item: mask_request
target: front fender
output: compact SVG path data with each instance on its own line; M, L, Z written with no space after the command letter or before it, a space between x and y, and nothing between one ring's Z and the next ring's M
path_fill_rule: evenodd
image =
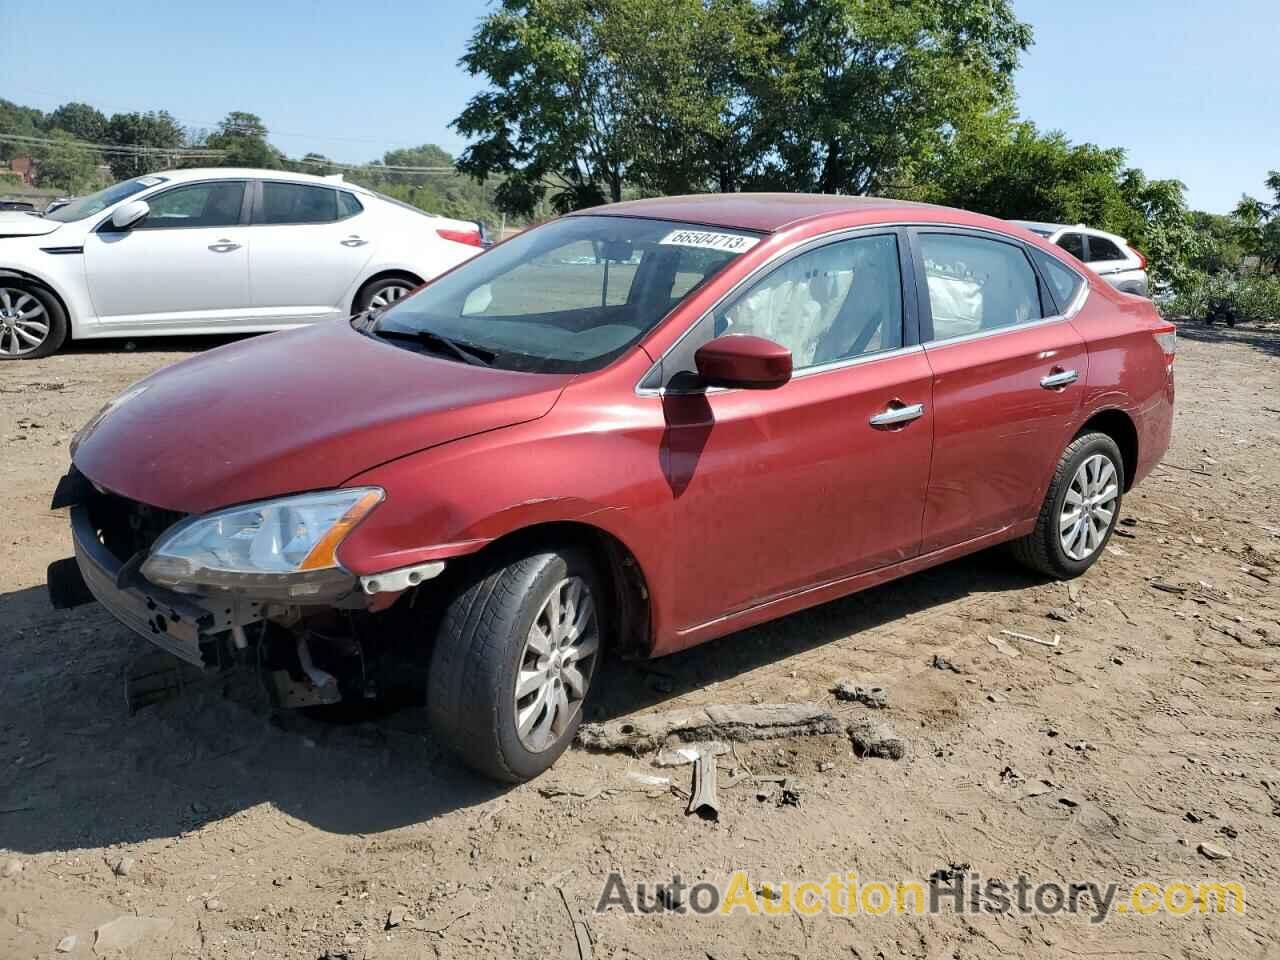
M565 521L590 526L611 535L631 553L656 599L669 596L675 561L670 555L673 495L658 458L663 424L612 412L609 426L554 416L462 439L372 469L346 481L350 485L377 485L386 491L386 500L355 528L338 549L338 560L352 573L368 575L428 561L470 555L501 538L540 525Z

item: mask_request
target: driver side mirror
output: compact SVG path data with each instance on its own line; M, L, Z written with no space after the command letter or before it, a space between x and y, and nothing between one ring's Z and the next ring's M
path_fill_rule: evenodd
M123 204L114 211L111 217L111 223L117 230L126 230L134 226L146 217L150 212L149 204L142 200L133 200Z
M776 342L756 336L731 334L718 337L704 344L695 352L695 364L700 380L707 386L732 387L752 389L768 389L780 387L791 379L793 363L791 351Z

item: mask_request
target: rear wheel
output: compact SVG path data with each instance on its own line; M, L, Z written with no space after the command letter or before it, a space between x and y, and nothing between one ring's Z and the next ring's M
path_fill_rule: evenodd
M492 566L462 588L447 608L433 650L428 683L428 711L434 731L468 766L489 777L506 782L526 781L548 769L570 744L582 719L583 707L601 652L601 583L589 555L574 549L543 551Z
M46 289L37 284L24 281L0 279L0 360L34 359L51 355L62 345L67 333L66 315L57 299Z
M1026 566L1055 578L1068 579L1084 573L1100 556L1118 520L1122 497L1124 470L1122 457L1116 443L1107 434L1092 432L1078 437L1063 453L1032 533L1010 545L1015 557Z

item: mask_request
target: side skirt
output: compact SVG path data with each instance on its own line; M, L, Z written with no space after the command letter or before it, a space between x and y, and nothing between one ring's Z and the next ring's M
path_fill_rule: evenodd
M745 610L683 630L656 644L649 656L656 657L674 653L700 643L839 598L952 560L1028 534L1035 527L1033 518L985 535L888 566L800 589L787 595L763 602Z

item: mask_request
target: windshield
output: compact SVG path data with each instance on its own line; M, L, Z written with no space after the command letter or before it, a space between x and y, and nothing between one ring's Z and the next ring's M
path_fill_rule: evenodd
M485 356L489 366L539 372L582 372L601 368L626 351L687 296L760 240L758 235L668 221L604 216L569 216L516 237L464 265L391 308L379 318L372 332L410 347L416 338L425 348L443 339Z
M165 182L165 178L149 176L119 183L93 194L76 199L46 215L46 219L59 222L72 222L94 215L119 202L141 191Z

